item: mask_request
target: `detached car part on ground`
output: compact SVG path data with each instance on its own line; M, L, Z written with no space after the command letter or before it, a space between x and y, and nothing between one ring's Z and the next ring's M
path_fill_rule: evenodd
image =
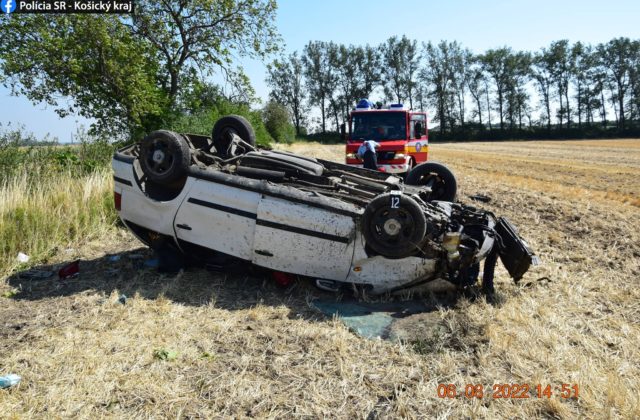
M481 261L485 260L483 282L487 291L492 291L493 270L499 255L512 277L518 281L536 258L509 221L487 212L455 202L455 178L445 166L430 162L416 166L407 176L406 185L400 177L289 153L259 150L255 146L255 136L251 126L243 117L227 116L217 122L210 137L162 131L151 132L142 142L118 150L113 157L116 208L123 222L141 241L155 249L164 257L215 264L223 256L272 269L314 278L321 288L336 290L345 285L361 287L379 293L416 287L437 279L443 279L461 287L477 282Z

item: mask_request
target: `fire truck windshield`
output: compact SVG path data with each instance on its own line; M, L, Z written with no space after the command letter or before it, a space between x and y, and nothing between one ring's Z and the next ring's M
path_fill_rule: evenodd
M386 111L382 112L368 111L370 112L353 113L351 120L351 140L374 140L378 141L402 139L406 138L406 113L402 112L390 112Z

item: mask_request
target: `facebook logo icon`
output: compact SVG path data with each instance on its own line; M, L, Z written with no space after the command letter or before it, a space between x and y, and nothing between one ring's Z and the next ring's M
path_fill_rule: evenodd
M1 10L7 14L11 13L15 10L16 6L16 1L18 0L1 0L0 7Z

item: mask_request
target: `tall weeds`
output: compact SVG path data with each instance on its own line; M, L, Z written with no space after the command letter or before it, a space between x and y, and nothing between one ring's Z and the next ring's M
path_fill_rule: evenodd
M98 235L114 226L116 215L113 205L113 182L109 164L113 146L103 141L84 141L80 144L71 146L54 144L25 146L23 141L16 141L16 132L0 133L0 275L5 275L18 267L17 254L22 252L30 256L32 263L44 260L58 250L82 239Z
M16 257L19 251L29 255L35 262L53 254L59 249L84 238L95 236L114 226L116 215L113 205L112 178L109 170L105 168L82 177L77 177L69 172L37 179L31 175L23 174L4 181L0 185L0 240L2 244L0 251L0 270L6 273L15 269L18 264Z

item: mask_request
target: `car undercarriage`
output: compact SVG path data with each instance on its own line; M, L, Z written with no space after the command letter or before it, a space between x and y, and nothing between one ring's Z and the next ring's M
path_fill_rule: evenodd
M114 156L116 191L123 203L136 202L135 206L119 209L123 222L144 242L153 247L170 247L178 253L207 260L206 253L193 253L195 247L249 261L256 265L309 277L324 289L338 290L344 286L365 287L376 293L414 288L437 279L445 280L459 287L471 286L477 282L483 260L483 290L493 292L493 271L499 256L512 277L518 281L537 258L507 219L463 203L441 199L444 191L452 185L441 185L454 177L428 172L417 185L408 185L400 177L290 153L257 149L250 125L238 116L224 117L216 124L211 137L162 131L153 132L140 143L120 150ZM141 207L147 207L146 213L138 212Z

